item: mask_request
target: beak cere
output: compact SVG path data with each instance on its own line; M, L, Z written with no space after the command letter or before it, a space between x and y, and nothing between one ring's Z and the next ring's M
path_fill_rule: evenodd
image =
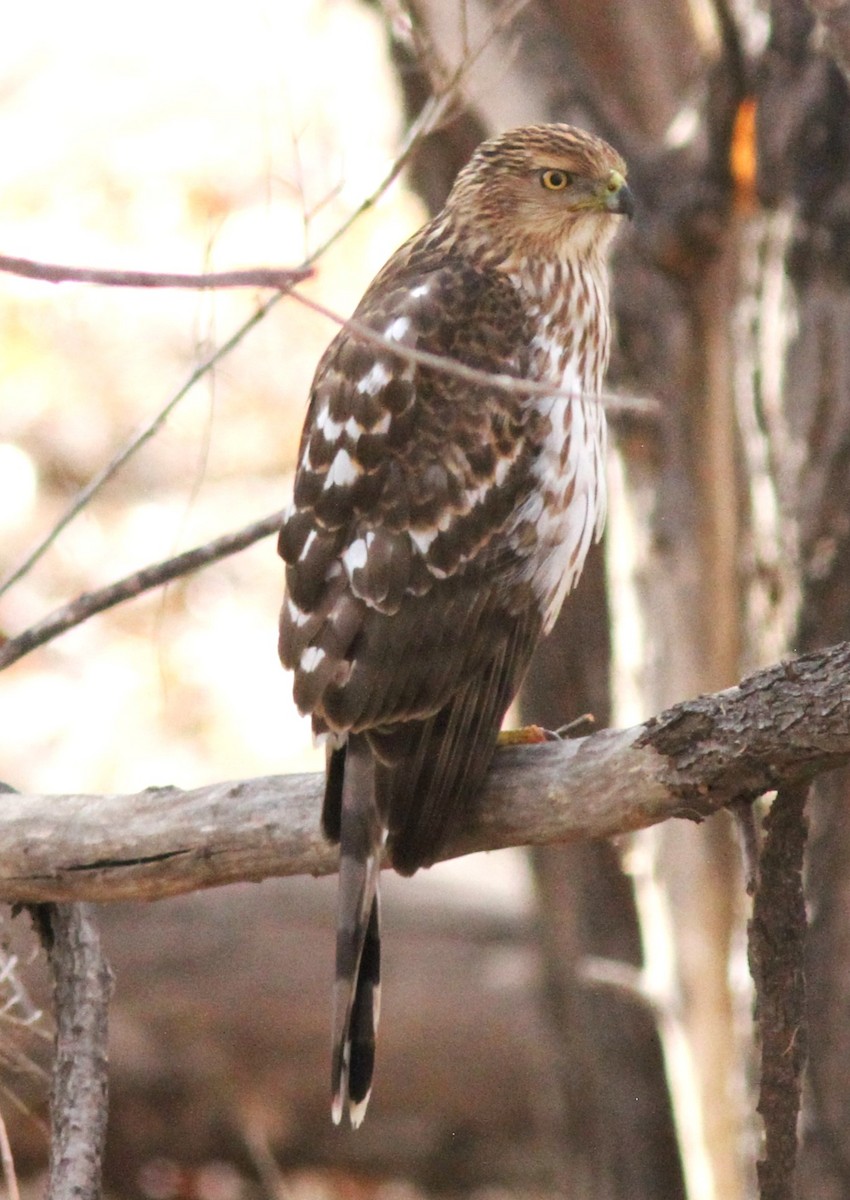
M622 175L617 171L611 171L604 187L604 207L608 212L613 214L624 215L631 219L635 212L634 195Z

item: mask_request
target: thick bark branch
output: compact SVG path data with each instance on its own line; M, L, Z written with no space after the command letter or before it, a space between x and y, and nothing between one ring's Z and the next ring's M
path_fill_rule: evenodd
M802 876L807 827L805 815L808 785L781 787L765 822L767 834L761 858L760 882L755 893L753 915L749 925L749 960L756 991L756 1007L761 1047L761 1076L758 1109L764 1120L764 1158L757 1163L760 1200L794 1200L797 1151L797 1132L806 1043L804 958L807 922Z
M475 851L612 836L678 816L700 820L735 799L752 797L783 784L796 783L850 761L850 642L757 672L734 688L679 704L640 726L561 743L505 748L498 753L482 795L460 817L441 857L450 858ZM322 838L319 823L322 783L318 775L293 775L217 784L188 792L172 787L152 788L134 796L1 796L4 834L0 848L0 899L10 902L151 899L242 880L300 874L328 874L336 870L337 851Z

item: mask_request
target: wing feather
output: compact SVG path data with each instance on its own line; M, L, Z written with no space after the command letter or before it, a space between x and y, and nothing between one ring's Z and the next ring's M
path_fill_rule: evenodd
M317 372L301 446L292 510L278 544L286 564L287 596L281 616L281 657L296 672L295 693L300 709L313 714L316 730L330 729L338 733L427 716L443 707L452 693L480 670L487 652L475 632L488 605L498 621L512 581L507 526L531 481L532 441L524 437L521 398L415 366L387 350L359 341L344 330L330 346ZM462 264L442 261L438 270L414 260L377 279L358 309L357 318L401 342L503 373L523 372L524 319L511 284Z
M371 732L368 736L377 758L376 788L382 810L388 812L390 856L395 869L406 875L433 861L460 807L476 795L491 760L502 719L526 669L541 628L538 616L528 613L518 620L507 639L498 640L485 667L457 690L442 709L428 720Z

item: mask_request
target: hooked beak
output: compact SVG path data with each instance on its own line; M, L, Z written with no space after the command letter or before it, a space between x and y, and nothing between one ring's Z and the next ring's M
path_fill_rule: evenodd
M608 212L613 214L624 215L631 219L635 211L634 195L622 174L615 170L611 170L601 192L602 207Z

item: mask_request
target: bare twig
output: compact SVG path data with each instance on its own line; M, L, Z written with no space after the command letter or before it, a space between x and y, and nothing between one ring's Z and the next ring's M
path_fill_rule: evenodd
M22 258L0 255L0 271L31 279L54 284L69 282L77 282L138 289L157 288L174 288L200 290L246 287L271 288L277 290L285 290L311 276L314 272L310 266L304 265L294 268L249 268L231 271L197 274L79 268L40 262Z
M97 591L82 594L21 633L0 645L0 670L9 666L34 649L52 640L92 616L116 605L243 550L257 541L274 533L280 528L284 513L278 511L233 533L225 535L173 557L146 567Z
M730 690L681 703L643 725L623 730L606 730L583 739L499 749L481 796L457 814L457 824L440 856L450 858L480 850L604 837L627 832L676 816L700 820L733 800L797 782L850 761L850 642L760 671ZM3 837L0 841L0 900L10 902L151 899L238 881L297 874L327 875L337 869L338 851L323 838L319 819L324 783L319 775L296 775L218 784L188 792L171 787L153 788L135 796L2 796Z
M51 1091L50 1177L46 1200L99 1200L101 1193L101 1169L106 1130L108 1082L107 1069L108 1006L112 991L112 974L102 953L99 935L90 908L81 904L50 905L36 914L53 974L57 1031Z

